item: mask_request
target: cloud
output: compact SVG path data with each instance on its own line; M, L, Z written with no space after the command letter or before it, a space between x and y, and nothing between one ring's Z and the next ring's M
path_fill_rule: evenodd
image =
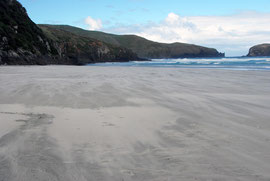
M179 15L172 12L167 15L161 22L150 22L142 24L138 24L124 25L118 24L115 26L104 29L104 31L108 31L112 33L125 34L135 34L154 41L170 43L175 42L180 42L196 44L217 48L219 51L226 52L228 56L241 55L245 55L250 47L256 44L267 42L270 42L270 25L269 21L270 17L270 13L246 12L225 16L190 16L182 17Z
M85 20L85 24L87 24L88 28L86 29L91 30L98 30L102 28L102 21L99 19L93 19L92 17L88 16Z
M178 14L173 13L169 13L165 20L167 23L171 24L178 23L180 20L180 16L176 15Z

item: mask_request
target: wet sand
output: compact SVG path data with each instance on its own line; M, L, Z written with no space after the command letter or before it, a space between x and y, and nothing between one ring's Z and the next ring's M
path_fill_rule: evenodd
M176 68L110 67L36 66L27 67L0 67L0 181L104 181L228 181L270 181L270 71L254 71Z

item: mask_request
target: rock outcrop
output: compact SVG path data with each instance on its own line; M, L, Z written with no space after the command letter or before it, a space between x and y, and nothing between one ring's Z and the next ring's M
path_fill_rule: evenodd
M0 54L1 60L0 64L38 64L42 62L41 58L45 55L51 55L56 54L56 50L51 47L51 42L46 38L41 29L36 26L31 20L28 16L26 11L24 7L20 3L15 0L1 0L0 3Z
M247 56L251 57L262 56L270 56L270 44L262 44L258 45L251 47Z

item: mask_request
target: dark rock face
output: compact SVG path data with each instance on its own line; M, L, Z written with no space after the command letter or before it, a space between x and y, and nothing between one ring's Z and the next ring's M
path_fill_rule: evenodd
M43 33L30 19L27 14L25 9L20 3L15 0L1 0L0 3L0 55L1 59L0 64L38 64L39 61L43 62L40 58L45 55L49 55L57 52L51 47L51 42L47 39ZM39 59L36 63L34 59Z
M270 44L259 44L261 45L252 46L254 47L250 48L249 52L247 56L251 57L260 56L270 56Z
M136 54L127 49L107 44L100 41L88 38L84 38L64 31L59 31L57 32L52 29L44 27L46 31L45 33L29 18L25 9L17 0L0 0L0 64L17 65L33 65L40 64L38 65L55 64L83 64L108 61L120 61L139 60Z

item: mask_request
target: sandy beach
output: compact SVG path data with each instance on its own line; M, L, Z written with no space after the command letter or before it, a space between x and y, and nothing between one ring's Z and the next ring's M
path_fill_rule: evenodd
M252 71L205 69L136 67L45 66L2 66L0 72L0 181L180 181L270 181L270 71Z

